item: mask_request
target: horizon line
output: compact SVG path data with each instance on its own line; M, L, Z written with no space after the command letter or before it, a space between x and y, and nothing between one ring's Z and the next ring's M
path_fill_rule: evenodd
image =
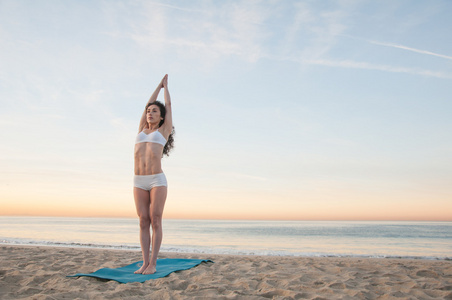
M337 222L341 221L346 222L452 222L452 220L442 219L388 219L344 219L319 219L315 218L311 219L305 218L294 218L286 219L276 218L272 219L268 218L209 218L169 217L167 218L163 217L164 220L183 220L216 221L273 221L277 222L290 221L307 221L330 222ZM93 218L116 219L138 219L138 217L124 216L75 216L53 215L26 215L14 214L8 215L4 214L0 214L0 217L27 217L50 218Z

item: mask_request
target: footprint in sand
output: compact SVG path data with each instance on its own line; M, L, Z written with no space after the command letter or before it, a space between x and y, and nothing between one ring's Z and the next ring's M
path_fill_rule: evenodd
M439 277L438 273L434 272L435 271L425 270L421 270L416 273L416 276L423 277L437 278Z

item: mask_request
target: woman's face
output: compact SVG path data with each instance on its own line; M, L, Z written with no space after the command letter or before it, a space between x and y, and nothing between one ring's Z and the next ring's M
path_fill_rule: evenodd
M157 123L164 119L161 117L160 108L156 105L152 105L147 108L147 115L146 113L147 118L147 122L152 124Z

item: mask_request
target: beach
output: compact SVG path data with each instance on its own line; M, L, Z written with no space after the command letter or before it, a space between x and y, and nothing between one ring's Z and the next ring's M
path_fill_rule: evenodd
M186 258L209 259L215 263L203 263L195 268L170 274L166 277L141 283L129 283L125 284L88 277L69 278L65 276L80 273L89 273L101 268L114 268L124 266L141 259L139 251L110 250L86 248L52 247L44 246L18 246L2 245L0 259L0 299L141 299L145 298L160 299L452 299L452 261L448 260L341 257L313 257L236 255L160 253L159 258Z

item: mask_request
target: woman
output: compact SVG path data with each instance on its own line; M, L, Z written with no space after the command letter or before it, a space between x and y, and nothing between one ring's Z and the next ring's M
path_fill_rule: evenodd
M143 266L134 273L141 274L152 274L156 272L156 263L162 240L162 216L167 195L167 183L165 175L162 170L161 161L163 154L167 155L173 146L173 133L171 103L168 87L168 75L165 75L155 91L151 96L142 115L135 144L135 157L134 196L136 208L140 223L140 241L143 259ZM159 93L162 88L164 89L164 95L165 105L156 100ZM150 256L151 235L149 230L152 224L152 251Z

